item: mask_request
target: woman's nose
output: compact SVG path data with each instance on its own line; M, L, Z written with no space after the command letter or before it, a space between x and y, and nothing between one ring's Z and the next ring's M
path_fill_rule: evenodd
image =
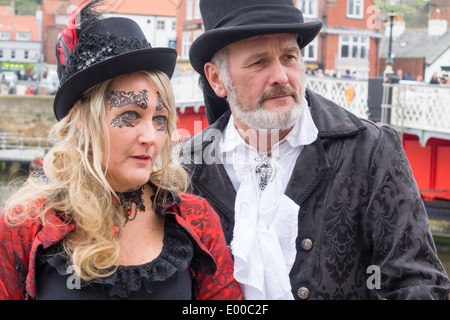
M142 123L139 129L140 130L138 138L138 141L140 144L151 145L154 143L156 136L156 130L152 122L146 122Z

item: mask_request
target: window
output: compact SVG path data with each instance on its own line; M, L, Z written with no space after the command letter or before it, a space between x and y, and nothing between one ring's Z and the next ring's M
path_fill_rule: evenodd
M193 0L187 0L186 3L186 21L192 20L193 18Z
M29 41L31 38L31 34L28 32L16 32L16 40L21 41Z
M318 43L317 36L313 41L308 44L303 50L303 57L304 61L317 61L318 59L317 55L318 49Z
M29 52L30 51L26 50L24 52L24 59L28 59L29 57Z
M11 53L11 58L14 59L16 54L15 50L12 50Z
M195 0L194 3L194 19L197 20L201 19L200 4L199 6L200 0Z
M174 21L172 21L172 31L175 31L176 29L176 20Z
M59 25L66 25L68 20L68 16L56 16L55 19L55 23Z
M369 52L369 38L365 36L355 36L345 35L340 37L340 58L344 58L361 59L367 60Z
M181 58L187 60L189 59L189 51L191 44L191 32L183 32L182 35L182 39Z
M5 32L0 32L0 40L9 40L10 38L10 32L3 31Z
M0 49L0 58L3 58L3 49Z
M311 18L317 18L318 16L318 0L301 0L297 1L297 6L302 12L304 16L304 17Z
M363 19L364 13L364 0L348 0L347 3L347 17L350 18L359 19Z
M157 30L165 30L165 21L163 20L158 20L157 23Z

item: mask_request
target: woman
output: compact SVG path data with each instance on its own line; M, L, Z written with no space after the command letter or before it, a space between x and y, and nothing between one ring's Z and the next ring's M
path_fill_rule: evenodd
M101 1L93 1L80 11L73 14L57 46L58 68L61 84L55 97L54 109L58 122L50 132L56 143L44 159L43 167L44 173L31 175L25 184L8 202L0 221L0 299L240 299L242 295L238 283L232 278L233 264L222 233L217 215L203 199L184 193L188 184L187 173L170 160L169 142L176 129L176 112L170 80L175 64L176 51L166 48L151 48L137 24L131 20L122 18L102 18L95 8Z

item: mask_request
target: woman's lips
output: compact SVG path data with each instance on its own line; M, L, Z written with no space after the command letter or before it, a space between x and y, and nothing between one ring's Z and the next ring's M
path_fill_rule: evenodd
M137 161L142 162L146 162L150 161L151 157L147 155L139 155L135 156L130 157L134 159Z

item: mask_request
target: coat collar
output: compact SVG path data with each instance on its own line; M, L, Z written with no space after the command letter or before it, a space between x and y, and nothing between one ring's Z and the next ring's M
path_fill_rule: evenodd
M322 138L328 137L329 138L334 138L350 136L366 129L362 122L353 114L349 112L332 101L308 89L306 91L306 98L311 109L312 116L315 124L319 131L319 137Z

